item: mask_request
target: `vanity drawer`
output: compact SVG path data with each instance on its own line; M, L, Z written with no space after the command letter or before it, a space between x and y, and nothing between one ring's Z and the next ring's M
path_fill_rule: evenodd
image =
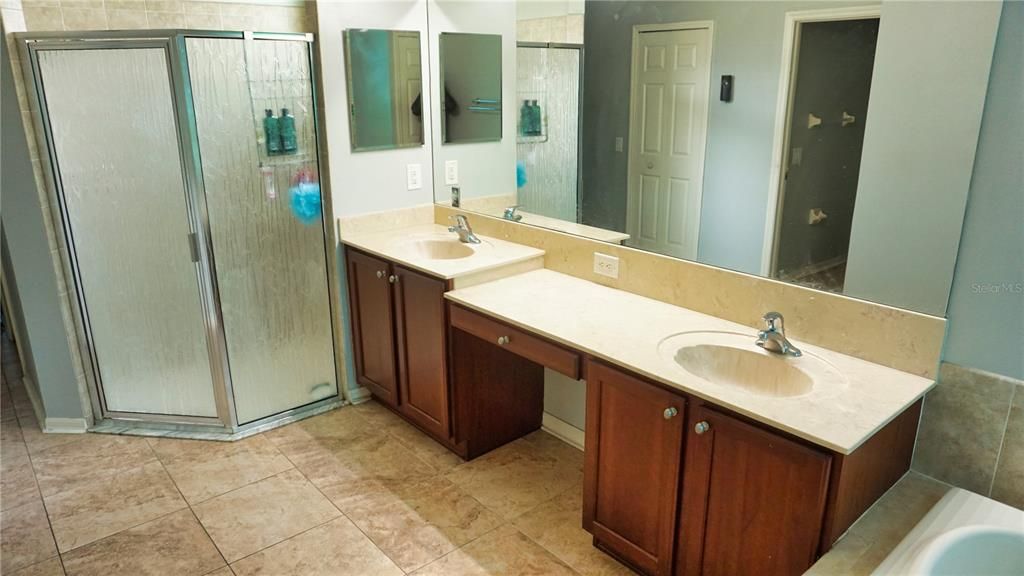
M500 346L515 354L563 374L575 380L580 379L580 354L485 316L458 306L450 306L450 322L452 326L484 340Z

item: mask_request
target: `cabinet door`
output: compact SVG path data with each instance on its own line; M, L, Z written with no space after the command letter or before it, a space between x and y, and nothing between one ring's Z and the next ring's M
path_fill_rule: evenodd
M648 574L667 574L671 572L685 429L685 398L598 362L589 361L587 368L587 404L584 511L584 526L591 530L598 546Z
M391 271L389 262L348 249L348 276L351 317L357 379L360 384L366 386L379 400L396 407L399 401L396 384L396 367L393 306L389 278Z
M692 409L693 427L688 441L679 548L682 558L676 574L711 576L749 574L788 576L802 574L814 561L821 531L831 462L830 455L702 406Z
M445 440L449 438L449 401L446 359L446 316L443 294L446 288L446 282L395 266L395 293L401 411L410 419L440 439Z

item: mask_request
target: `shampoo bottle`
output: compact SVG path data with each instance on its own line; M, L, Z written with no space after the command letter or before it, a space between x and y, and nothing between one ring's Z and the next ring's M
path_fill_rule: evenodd
M295 120L287 108L282 108L280 119L280 137L282 148L284 153L294 153L297 149L297 141L295 127Z
M519 123L519 134L522 136L530 136L530 124L532 116L530 104L530 100L524 100L520 110Z
M272 109L266 109L263 125L266 151L268 155L277 155L281 153L281 135L279 119L274 117Z

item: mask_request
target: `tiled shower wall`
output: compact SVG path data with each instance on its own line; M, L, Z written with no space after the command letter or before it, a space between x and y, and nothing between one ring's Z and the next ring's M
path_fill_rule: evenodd
M943 362L937 385L925 398L912 469L948 483L1024 509L1024 381Z
M14 81L25 130L50 250L57 277L63 318L76 370L76 382L85 411L89 407L83 363L80 355L64 269L60 259L56 234L40 159L40 142L36 137L22 75L20 57L13 34L20 32L179 28L264 31L269 32L316 32L315 2L281 2L274 4L180 0L0 0L0 16L14 71Z

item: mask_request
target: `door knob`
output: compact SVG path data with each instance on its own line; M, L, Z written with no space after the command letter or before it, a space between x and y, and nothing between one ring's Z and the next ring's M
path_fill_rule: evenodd
M506 345L510 342L510 338L507 336L499 336L497 340L497 344L501 346L505 346Z
M379 279L384 277L384 271L378 270L376 273L377 278L379 278Z
M390 275L388 278L388 282L392 284L396 284L398 281L399 277L396 275Z
M678 412L677 408L673 407L669 407L664 410L663 414L664 420L669 420L676 416Z
M648 161L647 166L648 169L654 169L655 164L654 163L653 161Z
M695 433L699 435L703 434L709 430L711 425L706 421L700 421L695 425L694 429Z

